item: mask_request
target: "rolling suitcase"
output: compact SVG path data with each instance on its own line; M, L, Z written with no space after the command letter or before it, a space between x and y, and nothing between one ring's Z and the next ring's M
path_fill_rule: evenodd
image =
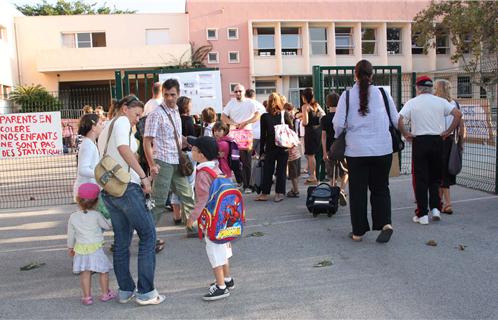
M337 212L339 204L340 188L336 185L332 186L327 183L321 183L316 186L309 186L307 192L306 205L310 213L315 217L322 213L326 213L330 217ZM335 176L335 170L334 171L334 178Z
M263 160L254 160L253 163L251 171L250 185L253 190L254 191L258 194L261 193L261 189L263 177Z

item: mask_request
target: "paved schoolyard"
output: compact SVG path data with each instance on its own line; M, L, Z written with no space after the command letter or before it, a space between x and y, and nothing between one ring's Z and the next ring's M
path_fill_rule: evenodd
M421 226L410 222L414 206L409 177L403 176L391 180L394 234L390 243L383 245L375 243L376 233L368 234L361 243L353 243L346 236L350 229L349 210L343 207L332 219L325 215L315 218L306 212L303 195L298 199L287 199L280 203L255 203L253 194L247 197L247 235L258 231L265 234L261 237L247 237L235 243L232 270L237 286L228 299L209 303L200 299L213 277L202 243L195 239L185 239L181 228L170 226L170 216L159 229L159 235L167 241L166 249L157 256L156 283L158 290L166 295L166 301L160 306L140 307L133 304L121 305L115 302L102 303L98 300L92 307L79 304L80 293L78 277L71 274L71 259L66 255L65 232L67 220L75 206L43 207L0 211L0 319L137 318L149 319L158 318L178 319L303 318L383 318L498 319L498 196L459 187L453 188L455 215L443 215L441 222ZM18 268L33 261L45 262L41 268L22 272ZM333 266L319 268L312 266L323 260L332 260ZM136 240L133 245L132 266L136 270ZM435 248L425 244L427 240L435 240L438 244ZM110 284L117 285L113 274ZM95 277L94 288L99 285Z

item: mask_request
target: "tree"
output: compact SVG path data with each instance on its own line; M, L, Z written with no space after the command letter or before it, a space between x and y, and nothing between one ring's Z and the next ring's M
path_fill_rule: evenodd
M100 7L97 7L97 3L88 3L79 0L72 2L65 0L57 0L56 4L51 4L44 0L40 3L32 5L27 4L25 5L16 5L16 8L22 13L27 16L38 16L61 15L80 15L103 14L117 14L134 13L137 11L131 10L119 10L119 9L107 7L105 3Z
M211 43L197 47L194 42L190 42L190 50L185 51L179 58L173 57L170 53L171 59L169 65L164 68L168 69L183 69L202 68L206 68L205 61L207 56L213 47Z
M455 48L455 52L451 56L452 62L462 61L464 70L473 75L472 80L475 84L485 87L489 93L492 86L498 82L497 67L498 61L498 1L438 1L432 0L429 6L417 14L414 20L413 32L417 37L417 44L424 47L424 52L436 46L435 38L449 32L451 41Z
M40 112L57 111L61 109L62 105L59 99L51 95L45 88L40 85L34 86L20 86L16 87L9 97L9 101L21 107L21 112Z

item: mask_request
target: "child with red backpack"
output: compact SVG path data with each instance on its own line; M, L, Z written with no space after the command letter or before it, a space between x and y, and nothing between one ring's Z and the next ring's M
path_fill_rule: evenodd
M218 151L218 145L215 138L204 136L198 138L188 137L188 142L192 147L192 158L197 162L195 188L196 204L187 222L187 227L192 226L197 219L200 237L205 237L207 255L212 266L216 281L212 283L207 294L203 296L203 300L210 301L226 298L230 295L230 289L234 289L234 281L230 275L228 259L232 256L231 241L241 236L244 219L244 209L242 195L229 178L223 177L217 163Z
M236 143L232 138L228 137L229 129L228 125L220 121L218 121L213 125L212 130L213 136L216 140L218 145L219 152L218 157L219 168L227 178L231 177L233 172L237 182L240 183L242 182L241 168L240 155L238 147Z

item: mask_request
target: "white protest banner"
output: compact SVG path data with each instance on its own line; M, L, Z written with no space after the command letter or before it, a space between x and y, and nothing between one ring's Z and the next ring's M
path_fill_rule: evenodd
M60 112L44 112L40 113L28 113L6 114L0 114L0 159L22 157L58 155L63 154L61 119Z
M495 143L493 136L493 127L491 124L491 114L487 105L483 103L467 104L462 103L460 106L462 112L467 135L467 141L469 142L486 144L490 145L494 145Z

